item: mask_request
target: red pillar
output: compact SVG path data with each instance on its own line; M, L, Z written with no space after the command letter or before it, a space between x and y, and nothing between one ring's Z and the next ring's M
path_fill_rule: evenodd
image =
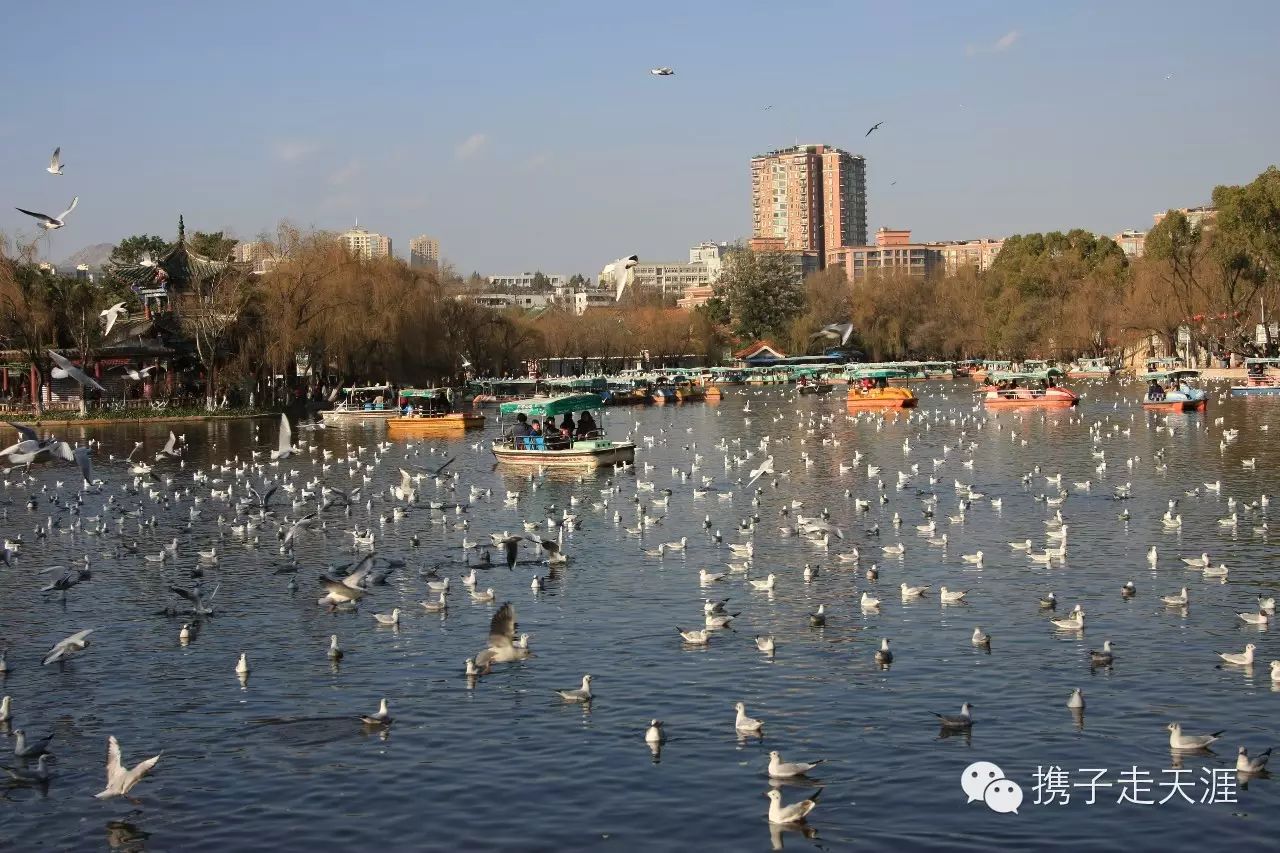
M33 364L30 368L30 378L31 400L33 407L37 406L39 398L38 375L36 368Z

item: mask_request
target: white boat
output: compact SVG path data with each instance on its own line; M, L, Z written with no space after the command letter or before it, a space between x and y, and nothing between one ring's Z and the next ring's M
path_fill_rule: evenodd
M341 389L340 398L333 409L324 411L320 414L327 424L353 423L371 421L384 421L399 415L395 391L392 386L385 384L379 385L355 386Z
M538 397L501 403L499 424L503 431L503 437L492 442L492 452L499 463L550 467L592 468L634 463L635 444L628 441L612 441L605 436L603 428L604 402L599 394L579 393L552 397ZM509 433L521 414L531 423L535 421L553 423L555 417L585 411L598 411L601 427L584 434L580 429L574 437L560 438L553 432L515 437Z

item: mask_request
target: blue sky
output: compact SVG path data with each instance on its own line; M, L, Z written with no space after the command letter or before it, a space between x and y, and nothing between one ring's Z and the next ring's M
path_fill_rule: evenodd
M693 242L749 237L749 157L797 141L830 143L868 157L869 226L912 227L919 239L955 239L1080 226L1102 232L1148 227L1155 210L1206 202L1214 184L1244 182L1280 158L1280 112L1272 107L1280 78L1274 47L1280 34L1280 4L1272 2L1028 3L689 2L605 3L264 2L8 4L1 42L0 233L30 234L30 223L13 205L56 214L78 193L82 202L50 247L53 258L140 231L172 236L179 211L192 229L226 228L247 239L283 220L337 230L355 221L393 237L402 256L412 235L430 233L462 272L579 271L595 276L605 262L632 251L647 259L682 260ZM54 145L64 147L65 177L42 172ZM673 78L648 75L656 64L675 67ZM867 140L862 134L876 120L885 125Z

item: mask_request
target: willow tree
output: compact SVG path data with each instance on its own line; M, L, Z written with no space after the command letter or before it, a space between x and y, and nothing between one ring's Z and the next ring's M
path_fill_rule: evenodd
M0 331L6 342L6 348L20 351L29 367L34 368L36 381L30 387L31 402L38 413L43 413L43 400L40 390L46 370L47 349L55 343L55 313L52 298L52 274L30 263L21 263L5 255L4 246L0 242Z
M237 268L228 268L218 275L192 278L180 314L181 327L193 343L205 376L205 405L208 410L215 410L220 369L234 357L238 341L245 335L250 316L249 308L254 298L253 276Z

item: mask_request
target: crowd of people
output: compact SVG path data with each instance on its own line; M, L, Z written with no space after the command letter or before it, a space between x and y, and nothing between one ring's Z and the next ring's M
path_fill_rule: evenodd
M526 414L519 413L509 435L516 446L531 444L538 449L556 450L569 449L575 439L586 439L596 437L599 433L599 428L590 411L583 410L575 423L571 413L566 413L558 426L553 416L547 417L545 422L536 419L530 420Z

